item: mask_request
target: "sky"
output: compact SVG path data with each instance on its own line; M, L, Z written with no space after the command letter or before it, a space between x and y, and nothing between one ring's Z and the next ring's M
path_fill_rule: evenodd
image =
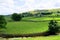
M60 8L60 0L0 0L0 15L6 15L14 13L26 12L27 11L39 9L39 10L46 9L47 9Z

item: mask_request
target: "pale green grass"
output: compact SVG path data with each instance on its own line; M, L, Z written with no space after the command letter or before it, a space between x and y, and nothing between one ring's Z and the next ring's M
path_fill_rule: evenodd
M21 20L30 20L37 21L41 21L52 20L60 20L60 17L35 17L37 18L33 17L27 17L26 19L26 17Z
M29 20L40 21L51 20L60 20L60 18L54 18L48 17L44 18L46 17L42 17L40 18L31 19Z

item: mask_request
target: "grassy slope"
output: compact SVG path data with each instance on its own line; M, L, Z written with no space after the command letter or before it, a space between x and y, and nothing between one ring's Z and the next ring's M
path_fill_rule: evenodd
M35 33L42 32L47 30L48 28L48 22L27 22L21 21L19 22L8 22L6 32L12 34L22 34ZM38 18L26 17L28 18L24 18L21 20L34 20L32 21L36 20L35 21L47 20L51 20L53 18L49 17L51 18L47 17L44 17ZM60 18L58 17L56 17L55 20L60 20ZM60 23L60 22L59 21L59 23Z
M7 24L7 30L6 31L7 33L17 34L18 33L18 34L25 34L25 33L37 33L37 32L43 32L43 31L46 31L48 28L47 26L48 26L48 22L23 22L22 20L21 22L8 22L8 24ZM56 35L56 36L47 36L47 37L43 37L41 36L41 37L33 37L33 38L12 38L8 40L60 40L60 35ZM40 18L25 18L23 20L28 20L29 19L29 20L32 19L32 20L36 20L37 21L37 20L40 21L40 20L43 20L43 18L40 19ZM60 20L60 18L59 17L54 19ZM46 19L46 18L44 20L47 20L48 19L50 20L49 18ZM4 40L0 38L0 40ZM59 22L60 25L60 22ZM38 20L39 19L39 20Z
M7 31L6 29L7 33L18 34L32 33L36 33L46 31L48 29L47 24L48 26L48 22L24 22L20 21L22 22L9 22L7 25ZM43 31L43 29L44 29L44 30Z
M52 19L56 20L60 20L60 17L36 17L38 18L32 17L26 17L28 18L23 18L23 20L28 20L39 21L51 20L54 20Z

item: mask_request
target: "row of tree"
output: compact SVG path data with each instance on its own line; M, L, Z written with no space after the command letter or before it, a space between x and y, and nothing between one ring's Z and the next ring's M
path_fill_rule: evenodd
M21 16L24 17L33 17L31 16L35 17L39 17L47 15L51 15L53 13L51 12L41 12L33 13L35 14L28 12L24 12L26 13L22 13Z
M53 12L38 12L34 14L33 14L29 12L25 12L21 14L18 14L22 16L20 17L33 17L31 16L36 17L40 17L48 15L48 16L53 14L53 13ZM56 13L54 13L54 14L58 15L60 15L58 13L60 12ZM17 15L17 13L14 13L14 15Z

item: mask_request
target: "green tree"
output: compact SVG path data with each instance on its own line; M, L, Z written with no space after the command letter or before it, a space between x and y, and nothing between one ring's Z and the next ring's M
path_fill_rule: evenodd
M12 18L11 16L12 20L16 21L20 21L22 18L20 14L19 14L16 13L12 14Z
M55 34L59 31L59 27L57 23L57 21L53 20L52 19L49 23L49 27L48 25L49 29L49 33L51 34Z
M0 28L6 28L6 25L7 23L3 15L0 15Z

